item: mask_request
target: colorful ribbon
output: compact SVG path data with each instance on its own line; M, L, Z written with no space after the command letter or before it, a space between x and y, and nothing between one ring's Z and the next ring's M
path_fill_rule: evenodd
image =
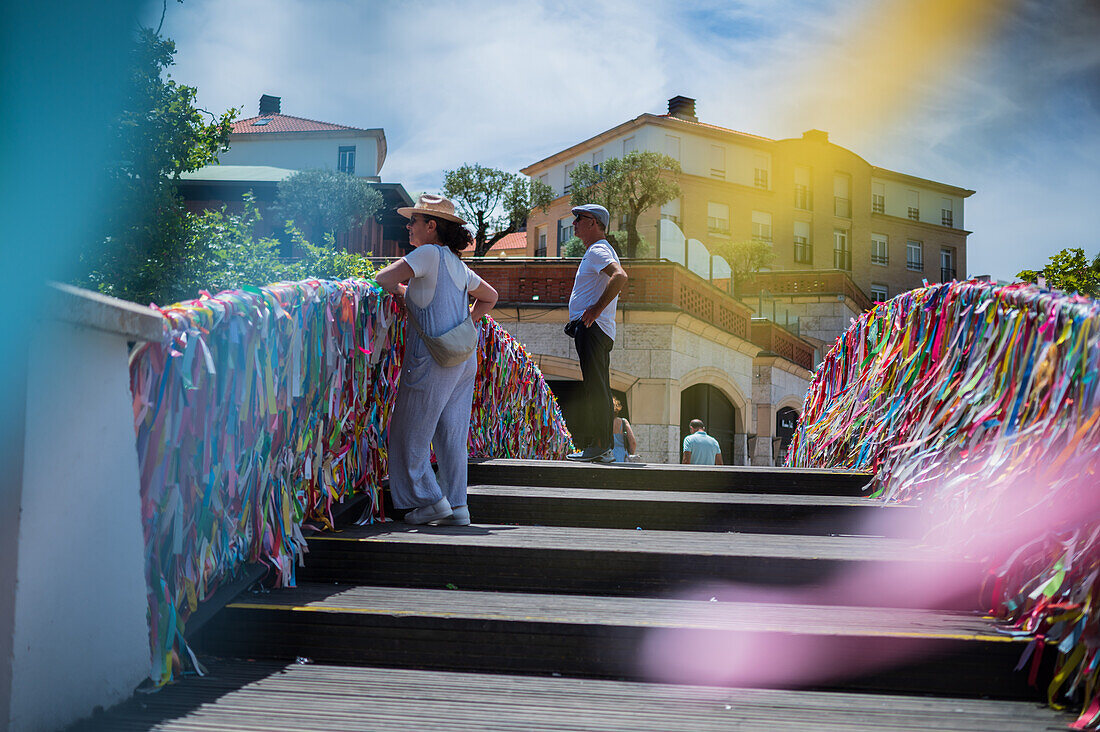
M130 370L141 484L154 682L165 684L181 669L184 652L198 668L183 637L186 621L199 604L251 562L268 566L277 587L293 586L306 549L301 527L331 528L334 506L354 494L367 493L373 517L382 518L381 484L386 472L388 423L398 384L405 341L404 322L393 299L370 280L354 279L341 281L309 280L220 293L164 308L165 336L161 342L139 344L131 354ZM555 398L525 348L488 317L480 323L479 361L469 440L470 455L560 459L573 448Z
M851 468L874 471L874 493L885 500L922 501L934 506L944 525L965 529L963 544L987 563L991 570L982 598L989 612L1004 622L1010 632L1035 637L1027 652L1033 655L1032 678L1044 646L1056 646L1059 659L1047 696L1053 705L1078 693L1085 700L1078 728L1095 727L1100 718L1097 684L1100 661L1100 605L1096 600L1100 570L1100 498L1097 455L1100 450L1100 302L1019 284L1002 287L973 281L927 286L899 296L861 315L831 349L813 378L787 459L790 466Z

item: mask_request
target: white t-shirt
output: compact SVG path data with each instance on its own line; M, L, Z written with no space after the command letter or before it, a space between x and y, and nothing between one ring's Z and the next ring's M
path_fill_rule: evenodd
M406 297L419 307L423 308L428 306L434 298L440 267L441 255L446 266L445 270L457 288L461 289L468 285L468 290L474 290L482 283L482 279L465 265L457 255L447 247L436 245L421 245L408 254L403 258L414 272L414 278L409 281Z
M594 305L601 297L611 277L601 272L611 263L618 263L619 259L614 250L606 239L601 239L588 247L578 268L569 302L569 319L575 320L581 317L586 309ZM614 341L616 334L615 317L618 295L604 309L595 322Z

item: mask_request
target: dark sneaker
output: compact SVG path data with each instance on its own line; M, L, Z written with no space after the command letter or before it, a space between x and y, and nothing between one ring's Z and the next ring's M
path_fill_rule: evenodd
M596 462L609 463L614 461L613 453L611 449L603 450L605 449L595 446L589 446L582 451L577 453L573 453L567 456L567 459L583 462Z

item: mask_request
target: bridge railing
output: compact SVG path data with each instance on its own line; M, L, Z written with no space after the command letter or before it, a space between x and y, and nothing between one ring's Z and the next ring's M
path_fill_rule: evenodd
M203 297L165 309L164 340L139 344L131 358L131 379L141 483L154 680L167 682L187 650L184 634L188 617L219 585L233 578L245 564L266 564L278 586L292 586L305 549L302 525L331 526L333 505L356 493L367 493L375 517L382 517L381 483L386 471L386 441L404 347L404 322L393 299L368 280L312 280ZM537 367L519 343L488 318L482 321L470 438L472 456L563 457L573 446L558 407Z
M1053 704L1076 688L1084 693L1084 711L1078 725L1095 726L1100 717L1100 636L1090 631L1100 623L1100 607L1094 599L1100 590L1100 494L1097 490L1100 446L1100 302L1020 284L1002 287L972 280L930 286L905 293L863 314L834 345L813 378L789 454L789 465L801 467L840 467L873 470L878 493L887 499L920 500L939 521L930 530L935 543L987 562L990 581L979 601L1015 633L1034 637L1027 653L1036 669L1044 647L1056 649L1058 672L1048 694Z

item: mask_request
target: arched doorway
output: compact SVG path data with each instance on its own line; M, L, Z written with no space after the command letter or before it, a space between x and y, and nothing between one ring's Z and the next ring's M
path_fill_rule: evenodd
M799 413L794 409L787 406L778 410L776 414L776 420L775 435L778 439L778 453L775 457L776 465L783 465L787 451L791 443L799 421Z
M689 422L693 419L699 418L706 426L706 432L717 440L722 451L723 462L727 465L733 464L733 439L736 422L736 409L722 391L709 384L697 384L684 389L681 393L680 413L681 417L680 432L680 443L677 447L677 455L680 455L683 438L690 434Z

